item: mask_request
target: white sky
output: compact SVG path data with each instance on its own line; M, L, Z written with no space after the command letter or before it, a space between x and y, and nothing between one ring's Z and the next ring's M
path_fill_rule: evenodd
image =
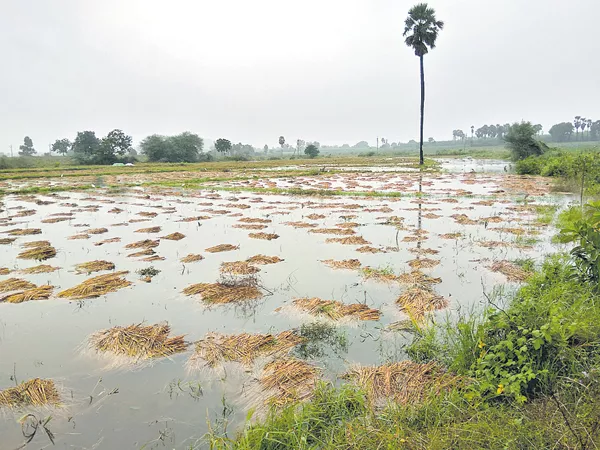
M40 152L57 138L73 138L77 131L89 129L100 135L119 127L139 141L151 133L172 134L188 130L210 139L222 137L259 146L276 145L279 134L292 143L298 138L329 144L352 144L364 139L374 144L377 135L395 142L418 138L419 79L418 60L402 41L403 22L413 0L0 0L0 152L7 152L10 144L17 148L28 134ZM543 124L546 130L556 122L571 120L576 114L600 120L600 32L597 25L600 0L440 0L428 2L446 24L435 50L425 57L427 92L425 136L451 140L452 129L527 120Z

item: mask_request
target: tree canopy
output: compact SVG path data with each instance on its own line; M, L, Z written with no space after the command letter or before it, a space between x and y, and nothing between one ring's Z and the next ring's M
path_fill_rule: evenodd
M304 153L310 158L314 158L318 156L320 152L316 145L312 144L310 144L305 148Z
M189 132L185 132L178 135L172 136L153 135L149 136L142 141L140 145L141 152L152 162L195 162L200 160L203 155L203 139L197 135Z
M436 19L435 10L431 8L425 3L420 3L411 8L405 21L405 27L403 35L405 38L405 43L414 50L416 56L422 57L429 52L429 50L435 48L436 41L440 30L444 28L444 22Z
M72 146L73 145L69 139L65 138L57 140L52 144L51 151L52 151L59 154L65 155L71 150Z
M574 125L570 122L564 122L553 125L550 129L549 133L554 141L559 142L564 142L570 140L574 130Z
M230 141L226 139L222 138L216 140L215 143L215 150L220 153L227 153L231 151L232 149L232 145Z
M511 151L513 160L521 160L531 156L541 155L548 147L544 144L534 138L536 131L534 125L530 122L523 122L519 123L515 123L509 127L508 131L504 137L507 146Z
M19 147L20 150L19 153L20 156L32 156L37 153L33 146L33 142L31 138L29 136L25 136L24 139L24 144Z

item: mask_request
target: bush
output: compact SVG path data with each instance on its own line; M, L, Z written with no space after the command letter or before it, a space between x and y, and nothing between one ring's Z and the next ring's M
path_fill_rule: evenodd
M542 160L536 157L529 157L522 160L517 161L515 165L515 169L518 174L525 175L540 175L542 170L543 164Z
M518 161L526 158L530 156L539 156L548 148L545 144L535 139L536 131L530 121L512 124L504 137L507 146L511 151L513 160Z

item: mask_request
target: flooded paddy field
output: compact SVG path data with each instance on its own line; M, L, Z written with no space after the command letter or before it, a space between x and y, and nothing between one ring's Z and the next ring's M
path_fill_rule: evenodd
M411 341L411 327L432 320L451 320L454 315L485 307L485 295L497 287L513 291L545 253L554 252L552 216L568 199L551 193L546 180L495 173L400 173L383 171L284 175L280 177L216 173L200 183L198 173L137 174L103 181L105 188L87 178L5 181L9 189L60 184L62 192L3 196L0 229L0 430L2 448L16 448L30 437L37 447L51 446L51 439L64 448L201 448L210 422L214 432L234 434L253 407L258 415L269 406L309 398L318 379L340 384L342 375L358 367L405 360L404 346ZM42 386L46 397L30 395L36 385L17 391L6 391L38 378L52 383ZM88 186L85 192L69 191L69 183ZM18 420L30 412L23 425Z

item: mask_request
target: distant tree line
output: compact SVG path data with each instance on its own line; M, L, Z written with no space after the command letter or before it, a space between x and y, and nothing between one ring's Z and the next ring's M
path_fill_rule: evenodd
M51 149L53 152L64 155L71 153L74 159L81 164L112 164L119 161L124 162L128 162L135 159L135 151L132 147L132 137L126 134L122 130L116 129L109 132L104 138L98 138L94 131L84 131L78 132L75 138L72 142L66 138L57 140L52 144Z
M596 141L600 140L600 120L594 120L579 116L575 116L573 122L562 122L552 126L549 131L553 141L558 142L567 142L573 140L573 133L575 133L575 141ZM587 136L585 131L587 128Z
M204 146L204 140L196 134L189 132L184 132L173 136L153 135L149 136L140 142L140 149L150 162L163 162L176 163L187 162L189 163L210 160L209 156L203 152Z

